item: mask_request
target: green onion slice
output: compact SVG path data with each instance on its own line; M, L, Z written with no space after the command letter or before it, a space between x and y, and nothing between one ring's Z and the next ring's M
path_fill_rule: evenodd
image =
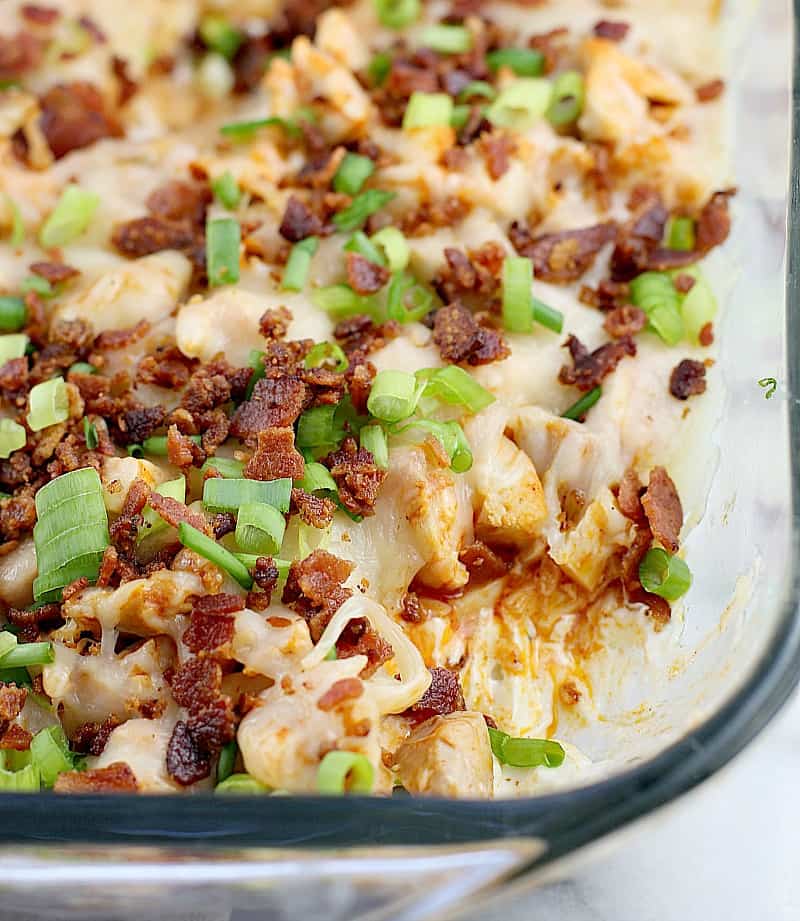
M223 16L206 15L201 19L198 30L200 37L207 48L220 54L229 60L233 58L241 45L244 38L241 32L236 28Z
M167 436L150 436L143 441L141 446L144 453L153 456L167 456L168 452L168 440ZM195 444L201 445L201 436L197 435L186 436Z
M0 791L5 792L15 792L19 793L28 792L39 792L41 788L41 781L38 768L32 764L29 764L25 767L15 771L10 771L0 768Z
M472 413L477 413L494 402L495 397L462 368L456 365L448 365L443 368L435 369L426 369L416 372L417 378L425 383L424 396L436 398L452 405L463 405Z
M692 577L688 565L681 558L671 555L661 548L651 548L645 555L639 566L639 579L644 589L669 601L675 601L687 592L692 582Z
M367 403L369 412L376 418L389 423L399 422L411 416L416 409L420 397L426 385L425 381L420 383L414 375L406 372L393 370L382 370L375 376Z
M403 130L410 130L450 124L453 111L453 100L449 95L442 93L427 93L415 91L410 98L405 111L402 124Z
M673 250L690 252L694 250L695 246L695 223L692 218L684 216L676 216L669 219L665 233L667 247Z
M292 483L290 477L267 481L240 478L225 478L213 477L205 480L203 491L203 505L209 512L235 512L243 505L254 503L269 504L283 513L289 512Z
M328 364L332 365L333 370L340 372L345 372L350 364L342 348L336 343L326 342L318 343L310 350L305 359L305 368L310 369L319 366Z
M486 111L486 118L495 125L519 131L527 129L547 112L552 98L552 87L549 81L543 78L530 77L519 79L504 89Z
M66 420L69 416L69 401L65 381L59 377L38 384L31 389L29 396L29 411L27 417L28 424L32 431L37 431Z
M338 444L344 437L344 430L336 419L336 405L321 405L309 409L302 413L298 420L296 439L297 448L314 448Z
M376 465L382 469L388 469L389 463L388 438L385 430L379 425L367 425L361 429L359 436L361 447L369 451L373 456Z
M0 296L0 331L7 332L15 332L20 329L25 325L27 314L26 308L24 302L21 298L13 296Z
M293 245L284 272L281 284L282 290L302 291L305 286L313 257L317 250L319 242L317 237L312 236L304 239Z
M269 794L271 790L247 773L230 774L231 775L217 783L214 789L214 794L229 795L264 795Z
M68 368L68 374L74 373L83 374L97 374L98 372L97 368L93 365L87 362L75 362Z
M382 250L385 255L385 262L393 273L402 272L408 264L410 257L410 250L407 240L400 230L394 227L388 226L375 233L371 238L371 242Z
M490 84L485 81L479 80L471 82L460 91L457 97L458 103L466 103L470 100L476 98L483 98L492 101L497 95L497 90Z
M217 768L217 782L218 784L226 780L232 775L238 751L237 743L235 739L224 745L220 753Z
M374 314L376 307L373 297L359 295L346 284L335 284L317 289L311 295L312 303L318 308L327 312L335 318L342 318L361 313Z
M471 469L473 462L473 456L468 442L461 426L455 421L440 422L427 419L415 419L407 425L396 429L397 435L417 429L435 437L440 443L443 449L450 459L450 465L452 470L457 473L463 473Z
M562 418L569 419L575 421L581 421L588 411L598 402L602 395L602 388L598 386L589 391L571 406L562 414Z
M86 446L88 450L94 450L97 448L99 441L98 433L95 424L91 422L88 418L83 418L83 429Z
M585 89L583 76L576 71L568 71L559 75L554 81L552 91L552 100L547 111L547 117L551 124L560 127L574 123L580 115L584 105Z
M155 487L155 492L162 496L184 503L186 498L186 480L182 475L174 479L164 482ZM144 521L150 528L144 528L140 531L139 538L142 539L168 527L168 523L147 504L142 513Z
M321 794L332 795L341 795L347 792L366 794L372 791L374 776L374 769L368 758L360 753L345 751L331 751L326 754L320 763L317 776L317 789Z
M229 170L222 174L211 181L210 185L215 196L223 206L230 210L236 209L241 201L242 194L237 182L233 175Z
M229 218L208 219L206 227L206 251L209 286L218 286L236 283L239 279L240 224L235 219Z
M630 284L630 294L632 302L647 314L649 327L655 331L667 345L676 345L684 336L684 326L680 311L680 298L668 273L658 272L645 272L632 280Z
M695 268L691 274L695 279L695 283L682 299L680 308L686 335L689 340L696 344L702 329L706 324L712 322L717 312L717 302L714 294L710 286Z
M386 260L380 250L370 238L369 239L363 231L357 230L343 248L346 252L355 252L363 256L370 261L378 265L385 266Z
M328 470L322 463L313 462L306 462L303 477L296 482L297 487L309 493L314 493L321 492L333 494L338 494L338 488L333 478Z
M64 189L56 206L40 230L39 241L42 247L46 249L65 246L83 234L89 226L100 200L99 195L82 189L73 183Z
M488 52L486 56L487 63L492 71L496 71L503 67L511 69L516 75L524 77L539 77L543 72L545 63L543 54L539 50L523 48L504 48Z
M561 333L563 329L564 317L563 312L551 307L534 297L532 299L533 319L534 321L556 333Z
M392 29L401 29L413 23L419 16L421 8L420 0L374 0L376 12L382 25Z
M420 38L423 46L443 54L459 54L468 52L473 46L473 37L468 28L462 25L446 24L434 24L423 29Z
M230 478L239 479L243 478L244 463L235 459L217 456L213 456L205 461L201 468L201 474L211 469L216 470L223 478Z
M377 189L370 189L354 197L351 204L333 216L333 222L339 231L346 232L355 230L361 227L370 216L381 209L396 197L396 193Z
M35 275L25 277L20 285L20 291L24 293L32 291L43 297L51 297L55 293L52 286L48 280L42 277Z
M369 64L367 70L367 74L372 85L377 86L382 85L391 70L392 64L392 56L387 52L379 52L374 55Z
M248 590L252 587L253 580L246 566L237 559L231 552L197 529L185 522L180 522L178 529L179 540L183 545L192 550L228 574L244 588Z
M416 281L414 277L407 273L401 272L393 275L387 290L387 314L389 318L401 323L417 322L427 315L433 308L437 300L433 292Z
M50 726L39 731L33 738L30 745L32 764L38 768L42 785L46 787L52 787L59 774L73 769L74 764L66 737L61 726Z
M52 642L35 642L31 643L18 644L0 658L0 668L15 668L45 665L54 662L55 658L54 648Z
M502 314L504 327L511 332L526 333L531 331L534 311L534 304L532 292L533 266L530 258L506 256L502 271Z
M27 440L27 434L25 428L21 425L13 420L3 417L0 421L0 458L6 459L15 451L25 447Z
M273 506L263 503L249 503L239 506L235 536L237 544L243 552L266 556L273 556L279 552L285 531L286 523L282 514Z
M16 635L6 630L2 630L0 633L0 660L9 652L16 647L18 641Z
M492 751L501 763L511 766L532 768L543 766L551 768L560 766L565 758L565 752L561 744L554 740L521 738L512 737L499 730L488 728Z
M335 191L352 196L357 195L368 178L373 174L375 167L373 160L368 157L347 151L333 179L333 187Z

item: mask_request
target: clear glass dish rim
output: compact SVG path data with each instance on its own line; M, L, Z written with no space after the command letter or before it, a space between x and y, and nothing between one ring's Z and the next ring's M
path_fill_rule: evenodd
M216 848L329 848L414 845L475 844L507 838L538 838L547 843L546 853L534 861L537 865L561 857L677 798L716 772L748 744L776 714L800 680L800 401L800 351L788 347L800 339L800 57L797 50L800 0L795 0L791 122L792 128L786 267L786 354L790 464L790 502L792 553L775 633L747 679L727 702L689 733L656 756L621 773L575 790L516 800L470 801L399 798L325 798L316 796L215 798L211 795L134 797L126 796L73 796L5 794L2 801L6 845L98 844ZM534 864L526 864L517 871L522 874Z

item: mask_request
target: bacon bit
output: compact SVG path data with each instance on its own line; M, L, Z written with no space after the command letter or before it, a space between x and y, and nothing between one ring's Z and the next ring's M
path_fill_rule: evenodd
M140 383L176 390L184 387L188 381L191 373L196 364L196 360L187 357L175 346L157 348L155 353L145 356L139 363L136 374L136 381Z
M196 369L191 376L186 390L182 396L180 406L194 415L219 407L228 402L232 397L236 378L234 369L223 359L218 359Z
M643 591L633 597L632 600L648 605L648 615L654 619L657 625L656 629L665 626L671 620L671 606L667 600L656 595Z
M362 681L356 677L349 677L338 680L331 685L328 689L317 701L317 706L320 710L328 712L334 709L344 701L359 698L363 693L364 688Z
M191 715L187 722L188 728L201 750L206 751L210 754L216 754L218 750L235 736L235 719L230 701L226 698L220 698L208 707L195 714Z
M291 311L286 306L281 306L276 309L271 308L266 310L259 319L259 330L262 336L268 340L280 340L285 338L293 318Z
M336 509L336 505L331 499L317 496L298 488L292 488L290 514L299 514L302 521L306 524L313 527L323 529L331 525Z
M441 201L427 202L412 212L405 214L402 219L400 229L408 236L415 237L428 236L440 228L454 226L461 223L472 210L472 205L468 202L455 196L450 196Z
M29 375L28 360L26 357L12 358L5 362L0 368L0 389L9 395L20 393L27 392L28 379Z
M213 704L220 696L222 681L222 671L218 661L209 657L192 657L184 662L171 676L170 683L173 696L178 705L185 708L191 713L196 713Z
M190 625L184 633L182 638L185 645L195 654L202 652L211 652L231 642L234 635L235 619L227 613L203 610L195 607L191 615ZM235 610L243 610L245 601L237 596L233 596L239 604Z
M114 762L106 767L79 772L75 771L66 772L59 774L55 781L53 789L55 793L80 794L135 793L139 788L135 775L127 763L123 762Z
M116 350L125 348L145 337L150 330L150 323L145 320L139 320L135 326L129 328L108 330L100 333L95 339L95 348L99 350Z
M85 577L81 577L74 580L65 587L62 591L62 600L66 602L81 594L82 591L89 586L89 579Z
M348 355L357 350L365 356L382 348L399 334L400 326L396 321L389 321L377 325L369 315L359 314L338 322L334 328L333 333L334 337Z
M5 750L24 751L29 749L32 738L32 734L22 726L13 722L4 732L0 731L0 750Z
M698 102L705 103L715 100L721 96L725 89L725 82L721 79L717 78L710 81L699 86L695 89L695 94Z
M110 526L109 530L111 541L118 551L126 555L131 555L135 547L138 531L143 522L142 512L151 494L148 485L141 479L136 477L131 484L126 495L120 515Z
M390 277L389 270L370 261L358 253L347 252L346 265L347 276L350 287L360 295L369 295L377 292L387 283Z
M234 92L239 94L251 92L257 87L266 69L271 49L270 36L263 35L258 37L247 36L234 57L232 64L235 77Z
M34 500L29 496L17 496L6 499L0 499L0 534L6 540L14 540L19 538L25 533L32 529L36 521L36 514Z
M60 604L55 603L42 606L33 610L18 610L11 607L6 614L7 620L18 629L18 638L24 642L33 642L38 640L42 630L53 629L63 624ZM2 707L0 703L0 722L2 722Z
M364 654L367 658L367 663L360 673L360 677L365 679L371 676L381 665L392 657L393 653L392 646L379 635L375 631L366 619L360 618L349 622L338 639L336 645L338 658L347 658Z
M696 282L695 278L690 275L682 273L675 277L674 282L674 286L679 293L686 294L693 288Z
M55 8L31 3L26 3L21 6L20 11L21 16L33 24L44 26L48 26L58 21L61 15L61 11Z
M167 456L170 463L183 470L195 464L199 465L205 460L205 453L188 436L184 435L178 430L177 425L169 426L167 437Z
M714 332L712 323L708 321L701 329L698 335L699 344L704 347L710 347L714 342Z
M253 572L253 578L256 585L269 597L274 590L277 584L279 576L279 572L271 557L258 557Z
M628 335L614 342L609 342L590 352L575 335L570 335L565 345L569 349L573 362L573 367L563 365L559 373L559 382L565 385L575 386L582 391L588 391L599 385L606 376L614 371L621 360L626 356L635 356L637 351L635 343Z
M184 522L210 536L211 532L210 526L206 520L201 514L190 511L185 504L171 498L151 491L147 503L163 520L176 529L180 523Z
M236 525L236 517L233 513L225 512L221 512L213 515L211 524L215 540L219 540L226 535L235 531Z
M44 43L36 37L24 31L20 31L15 35L6 35L0 36L0 80L16 80L25 73L36 68L41 63L44 47Z
M118 251L129 258L136 258L171 249L193 253L201 242L196 229L182 224L173 223L156 217L148 216L130 220L116 225L112 233L111 242Z
M74 150L84 148L103 138L122 136L121 126L112 115L106 111L102 95L94 85L83 80L57 84L46 91L39 101L41 111L40 124L41 130L55 159L59 159Z
M323 229L322 221L308 206L296 196L292 195L288 200L279 230L280 235L285 239L293 243L297 243L309 236L319 235Z
M485 162L488 174L494 182L498 180L508 171L510 164L510 159L517 150L516 142L509 136L504 133L493 133L491 134L484 134L479 138L478 145Z
M690 359L683 359L671 372L669 388L671 395L680 400L686 400L693 395L700 395L706 391L706 368L703 362Z
M623 21L618 21L600 20L594 25L593 32L595 36L616 42L622 42L626 37L630 28L630 24Z
M247 608L253 611L262 613L268 610L271 602L271 596L268 592L254 591L250 590L247 594L246 599L246 604Z
M32 263L29 267L31 272L36 275L45 279L53 285L61 283L80 275L80 270L63 263L55 262L40 261Z
M736 189L729 189L714 193L701 211L697 221L695 253L705 256L714 248L724 243L730 233L731 220L729 210L729 199L736 194Z
M329 470L339 489L339 499L346 509L352 513L367 516L373 514L378 491L386 475L386 471L376 465L372 454L367 449L357 446L353 438L348 437L337 451L332 452L321 461Z
M120 440L127 444L138 444L151 435L164 421L165 411L160 405L151 407L143 407L127 410L120 414L117 420L120 432Z
M93 19L87 15L81 15L78 19L78 23L94 40L98 44L104 44L108 41L105 34Z
M0 684L0 735L4 734L12 722L18 717L24 706L27 695L26 689L18 687L12 684Z
M420 603L419 597L416 592L411 591L407 591L402 600L400 611L400 617L405 621L409 623L422 623L426 618Z
M312 641L317 642L330 619L342 604L352 596L352 589L342 586L353 570L353 564L338 558L322 550L316 550L303 560L292 562L282 596L282 602L308 621Z
M569 29L565 27L557 27L547 32L532 36L529 40L529 46L542 52L545 58L545 73L550 73L556 68L562 48L559 44L559 40L566 38L569 34Z
M193 608L193 613L198 612L207 615L218 615L235 613L244 609L244 603L241 596L231 593L223 593L212 594L199 597L194 601Z
M642 505L654 537L668 552L675 554L679 548L679 537L683 522L683 512L681 502L674 483L664 468L659 466L654 468L650 475L649 484L641 499Z
M363 415L367 413L367 404L372 384L377 372L375 366L370 362L363 359L363 353L350 353L350 366L346 374L352 404L356 412Z
M644 329L647 322L647 316L643 310L630 304L626 304L610 310L604 320L604 329L614 338L619 339L632 336Z
M519 222L514 222L509 231L511 241L518 253L532 260L536 277L551 283L564 284L576 281L592 266L600 249L615 239L617 232L616 222L611 221L576 230L567 230L535 237Z
M124 722L112 714L103 723L87 722L79 727L71 739L72 748L76 751L98 757L104 752L111 733Z
M510 566L497 553L481 541L476 541L459 552L459 561L468 569L470 580L470 585L474 586L498 579L507 574Z
M433 338L444 361L455 363L467 363L473 366L486 364L505 359L510 354L510 350L499 331L478 325L471 312L456 301L439 309L434 316Z
M401 714L409 719L413 725L417 725L437 715L443 715L466 709L457 673L445 668L435 667L430 669L432 681L429 687L418 701Z
M181 720L176 723L167 748L166 764L169 775L182 786L190 785L209 776L211 771L211 756L209 752L202 750L194 734L186 722Z
M257 449L246 465L243 473L246 478L261 480L270 480L288 477L295 479L302 478L304 470L304 459L294 446L294 430L289 427L275 427L257 433Z
M309 400L309 392L307 386L297 378L287 377L261 379L256 383L251 399L239 406L231 419L230 434L251 445L261 431L276 428L281 429L293 426Z
M179 222L200 227L204 225L208 207L212 200L211 191L207 183L192 183L181 180L171 180L157 188L149 194L145 204L152 216L170 222Z
M130 75L128 69L128 62L123 58L116 55L112 55L111 62L111 70L117 82L118 89L117 98L117 105L121 108L138 92L139 84Z

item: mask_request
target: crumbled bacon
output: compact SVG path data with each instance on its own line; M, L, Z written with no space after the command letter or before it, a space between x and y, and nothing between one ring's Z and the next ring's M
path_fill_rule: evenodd
M218 699L211 705L196 713L192 713L187 721L187 726L195 741L202 751L206 751L210 754L215 754L218 750L235 736L235 719L232 706L229 700L223 697Z
M230 434L248 443L254 442L259 433L267 429L292 427L310 399L307 386L297 378L291 377L264 378L257 382L250 399L239 406L231 420Z
M99 350L117 350L128 347L146 336L150 329L150 323L145 320L140 320L133 327L107 330L99 334L95 340L95 348Z
M662 544L667 551L673 554L679 550L679 537L683 522L683 512L681 502L676 487L664 468L659 466L654 468L651 473L648 486L641 499L643 508L654 537Z
M613 338L618 339L632 336L644 329L647 322L647 316L641 308L629 304L625 304L609 310L604 321L604 328Z
M710 347L714 342L714 332L712 323L708 321L700 330L698 336L698 341L701 346L706 347Z
M202 748L186 721L180 720L175 726L167 748L166 764L169 775L180 784L184 786L190 785L209 776L211 769L211 754Z
M262 336L268 340L279 340L285 338L292 320L292 314L288 308L283 305L276 309L267 309L262 315L259 320L259 330Z
M729 200L736 192L735 188L721 191L715 192L704 206L697 218L695 252L701 255L706 255L714 248L724 243L730 232L731 220L729 210Z
M177 668L170 678L171 690L177 704L192 712L198 712L214 703L220 697L222 682L222 671L218 661L209 657L192 657Z
M114 247L125 256L136 258L171 249L183 251L192 250L198 245L197 231L191 227L150 216L130 220L116 225L113 231L111 241Z
M89 722L81 725L75 732L71 738L71 746L76 751L98 757L103 753L111 734L123 722L118 718L112 715L101 723Z
M687 400L690 396L704 393L706 389L706 368L703 362L690 359L683 359L671 372L669 389L671 394L679 400Z
M16 628L19 640L23 642L31 642L39 640L40 632L55 628L63 624L60 604L54 603L43 605L32 610L20 610L13 608L9 608L6 614L7 620Z
M302 381L308 386L311 396L311 405L337 405L344 395L347 383L345 374L323 365L319 365L312 368L301 371L299 375Z
M191 614L190 625L184 633L182 638L185 645L195 654L205 651L209 652L227 644L233 639L234 631L234 618L230 616L230 612L244 609L244 600L237 596L229 596L236 600L237 606L225 611L207 610L196 604ZM217 598L221 596L206 596L210 598Z
M499 279L505 257L505 252L500 244L490 240L477 249L471 250L466 254L460 250L452 247L445 247L444 252L446 263L437 273L433 282L445 302L459 300L462 296L471 294L479 296L481 304L495 295L499 288Z
M146 201L146 207L152 216L171 222L184 222L190 225L202 226L205 221L207 209L213 198L209 186L204 183L193 183L176 179L168 182L158 187L150 193Z
M509 355L510 351L501 333L496 330L478 325L471 311L455 302L439 309L434 316L433 338L444 360L453 363L467 363L474 366L486 364L504 359Z
M170 463L184 470L194 464L200 465L205 459L204 452L187 436L181 433L175 424L169 426L167 437L167 457Z
M72 771L59 774L55 781L53 789L55 793L82 794L129 793L137 793L139 788L135 775L127 763L121 762L114 762L103 768L92 769L84 771Z
M594 263L596 257L601 248L615 239L617 231L617 223L610 221L589 227L575 230L567 230L533 237L525 227L517 222L511 225L509 235L512 243L519 254L532 260L536 277L551 283L566 284L578 280Z
M379 488L386 476L386 471L376 465L373 455L365 448L357 447L355 440L347 437L338 450L331 453L322 461L328 468L339 489L339 499L347 510L354 514L365 515L372 515Z
M279 576L279 572L271 557L258 557L253 572L253 578L256 585L269 596L275 588L277 584Z
M415 725L423 722L437 715L443 715L466 709L457 673L445 668L435 667L430 669L431 675L431 684L420 699L402 714Z
M709 102L715 100L721 96L725 89L725 82L721 79L717 78L709 81L699 86L695 90L695 94L698 101L702 103Z
M374 674L381 665L392 657L393 651L391 645L380 636L364 618L359 618L349 622L341 634L336 644L338 658L347 658L363 654L367 659L367 663L360 673L360 677L367 678Z
M292 488L290 513L298 514L303 522L310 526L322 529L326 528L332 522L336 509L336 505L331 499L320 497L297 488Z
M8 728L10 723L18 717L25 703L27 695L26 689L18 687L12 684L0 684L0 735L4 734Z
M64 282L79 275L80 270L61 262L38 261L33 263L29 266L30 270L33 274L43 278L54 285Z
M510 167L511 159L517 148L514 139L507 134L494 132L490 134L484 134L480 137L478 145L486 164L487 171L492 180L496 181L503 177Z
M32 740L32 734L22 726L13 722L4 732L2 728L0 724L0 750L26 751L30 748L30 744Z
M121 441L128 444L136 444L140 443L150 436L163 423L165 416L165 410L160 406L152 406L148 407L139 407L123 411L117 419Z
M357 253L349 252L346 259L346 268L349 286L360 295L367 295L376 293L389 281L390 273L388 269L374 263Z
M508 572L509 566L503 558L481 541L475 541L459 552L459 560L466 568L469 574L471 586L481 584L503 577Z
M27 390L29 371L27 357L8 359L0 368L0 389L13 402L13 395Z
M319 235L323 229L322 221L298 196L292 195L288 200L279 230L281 236L293 243L297 243L309 236Z
M349 388L349 393L352 404L356 412L363 415L367 413L368 409L367 405L373 381L377 372L375 366L370 362L363 359L363 353L351 353L350 360L350 365L346 374L346 378Z
M46 91L39 101L41 110L40 125L43 134L54 157L59 159L74 150L84 148L103 138L118 137L122 134L121 127L112 114L107 111L101 92L93 84L83 81L74 81L66 84L57 84Z
M687 294L694 286L696 282L696 279L687 273L680 273L674 278L673 283L676 290L682 294Z
M126 555L131 555L134 549L139 529L143 523L142 512L151 494L148 486L142 479L136 478L131 484L126 495L120 515L110 526L109 531L112 543L118 551Z
M36 521L36 514L34 501L31 496L22 495L0 500L0 534L6 540L15 540L32 529Z
M177 348L173 346L156 348L155 352L144 357L139 363L136 374L136 382L176 390L185 386L196 363L194 359L188 358Z
M138 92L139 86L138 82L130 76L128 61L117 55L112 55L111 62L111 66L112 72L117 82L117 105L122 108Z
M257 449L244 468L244 476L251 479L270 480L288 477L295 479L302 478L304 471L304 459L296 449L294 443L294 430L290 427L274 427L257 433Z
M147 503L163 520L173 527L177 527L180 523L184 522L206 534L210 533L210 526L206 520L201 514L193 512L183 503L170 497L151 491Z
M625 472L620 482L617 494L617 504L621 513L630 520L642 524L645 520L644 512L641 502L641 496L644 490L638 475L631 467Z
M407 591L404 596L401 605L400 612L400 617L408 623L419 623L425 621L425 616L421 606L418 594L412 591Z
M617 42L623 41L629 32L630 24L623 21L600 20L593 26L593 32L595 36Z
M342 702L360 697L363 693L364 688L363 683L359 678L353 677L348 677L336 681L324 692L317 702L317 707L326 712L334 709L339 706Z
M25 3L20 8L20 13L23 18L32 23L38 26L48 26L58 21L61 15L61 11L57 8L31 3Z
M573 366L564 365L559 372L559 380L562 384L574 386L583 391L587 391L597 387L606 376L614 371L621 360L626 356L636 356L636 343L628 336L603 345L591 352L580 341L576 336L570 335L565 345L569 349L573 362Z
M308 620L312 641L317 642L331 617L346 600L352 596L352 590L342 585L354 568L352 563L342 560L323 550L316 550L303 560L292 562L282 596L282 602Z
M454 226L464 220L471 210L472 205L463 199L454 196L450 196L442 200L425 202L415 210L403 216L400 229L407 235L413 237L428 236L440 228Z
M398 335L400 327L396 321L390 321L377 325L369 315L359 314L338 322L334 328L333 333L334 337L346 353L358 351L365 355L382 348Z
M34 36L24 31L20 31L15 35L0 35L0 80L7 81L16 81L25 73L36 68L41 61L44 49L44 43Z

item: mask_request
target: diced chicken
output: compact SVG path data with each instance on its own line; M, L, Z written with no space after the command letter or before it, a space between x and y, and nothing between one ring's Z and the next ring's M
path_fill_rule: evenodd
M29 538L22 541L18 547L0 558L0 601L17 608L24 608L32 602L33 581L37 573L37 564L33 541Z
M493 791L493 760L486 723L481 713L467 711L434 717L417 728L400 747L395 756L399 779L411 794L463 798L490 798Z
M275 679L290 671L296 670L300 661L312 648L308 627L304 619L280 605L271 605L267 618L250 610L244 610L236 614L231 651L234 657L245 665L246 670Z
M141 479L152 489L167 479L168 475L157 465L147 460L130 457L106 457L103 462L101 477L103 488L103 496L106 508L111 514L119 514L122 510L126 498L131 485L136 478Z
M334 7L323 12L317 22L315 42L320 51L330 55L351 71L358 71L363 69L369 64L370 52L366 43L355 27L350 17L341 9Z

